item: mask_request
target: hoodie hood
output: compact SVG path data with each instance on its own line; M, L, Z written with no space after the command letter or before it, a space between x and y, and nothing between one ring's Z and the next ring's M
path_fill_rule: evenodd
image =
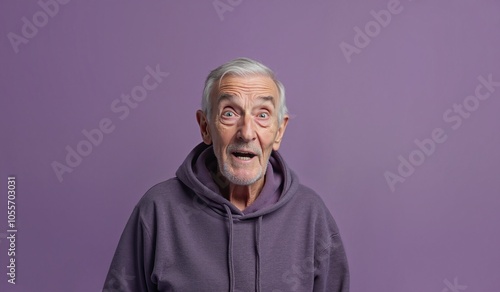
M200 143L187 157L176 173L178 179L191 189L211 210L228 220L228 235L227 262L229 273L229 291L235 291L236 275L235 253L234 248L236 239L234 221L254 220L255 230L254 234L255 286L255 292L261 292L261 241L262 217L284 206L295 194L299 186L297 176L287 168L282 158L277 152L273 151L270 156L266 170L266 181L258 197L252 204L242 211L237 208L219 192L219 188L215 180L223 179L217 169L217 160L213 152L213 146Z
M213 151L213 146L200 143L189 154L176 172L178 179L195 192L199 199L205 203L210 208L218 214L226 216L229 209L234 218L241 220L255 218L265 215L274 211L286 204L295 194L299 184L297 176L286 165L280 154L276 151L272 151L269 160L266 172L266 181L262 189L261 193L254 202L242 211L236 207L220 193L216 180L223 179L222 175L216 171L217 165L217 160Z

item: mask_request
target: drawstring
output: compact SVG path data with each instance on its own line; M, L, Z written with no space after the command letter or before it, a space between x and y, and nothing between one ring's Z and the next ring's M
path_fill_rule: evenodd
M229 220L228 258L229 278L229 291L233 292L235 283L234 278L233 250L233 218L232 213L230 209L226 204L224 207L228 216ZM260 277L260 269L261 265L260 254L260 240L262 220L262 215L257 220L257 224L255 230L255 236L256 258L256 267L255 280L256 284L255 291L260 292L261 290Z
M256 292L260 292L261 288L260 281L260 268L261 264L260 257L260 231L262 223L262 217L261 215L258 219L255 231L255 236L256 256L256 276L255 274L256 280L256 286L255 290Z
M229 218L229 228L228 257L229 279L229 291L232 292L234 291L234 276L233 255L233 220L232 213L230 209L227 205L224 205L227 214Z

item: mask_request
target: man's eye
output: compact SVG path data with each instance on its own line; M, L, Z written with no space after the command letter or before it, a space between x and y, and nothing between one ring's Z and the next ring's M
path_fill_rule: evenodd
M262 113L261 113L257 116L260 118L261 118L265 119L269 117L269 114L264 112Z
M234 117L234 113L231 111L226 111L225 113L224 111L222 115L225 117Z

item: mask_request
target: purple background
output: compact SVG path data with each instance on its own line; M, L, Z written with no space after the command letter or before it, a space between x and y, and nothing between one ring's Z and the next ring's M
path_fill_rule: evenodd
M219 16L211 1L72 1L59 7L59 11L25 44L20 44L16 53L8 38L10 32L22 36L23 16L30 20L41 8L36 1L3 1L0 5L1 182L0 219L0 291L100 291L116 244L134 205L151 185L171 177L192 147L201 141L195 120L204 80L210 69L240 55L254 58L273 68L286 87L291 117L281 152L305 184L315 189L324 199L340 227L350 263L352 291L404 292L453 292L448 284L458 283L461 291L500 291L500 181L499 177L500 153L500 86L455 130L442 114L474 93L480 75L500 81L500 2L492 0L474 1L463 0L423 1L401 0L398 13L348 63L340 48L342 41L354 45L355 26L362 28L375 18L369 12L384 10L392 0L360 1L279 1L219 0L232 8ZM109 118L116 128L70 173L65 173L60 183L51 167L53 161L64 163L67 145L74 148L84 137L81 131L95 129L102 118ZM407 159L417 147L413 140L430 138L434 128L442 128L448 138L392 192L384 176L385 171L397 173L399 154ZM17 175L17 285L7 284L6 183L8 175ZM148 65L170 73L123 121L110 108L111 102L141 83Z

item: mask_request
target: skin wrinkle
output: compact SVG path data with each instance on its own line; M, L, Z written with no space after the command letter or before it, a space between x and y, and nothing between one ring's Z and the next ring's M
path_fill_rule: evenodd
M242 210L255 201L265 182L265 175L269 158L272 150L278 150L288 121L288 116L285 116L281 125L278 124L278 115L279 109L276 108L279 96L277 87L271 78L259 75L246 77L227 75L219 82L219 86L212 91L211 100L213 110L209 121L201 109L196 113L203 140L207 144L213 144L215 154L218 160L219 170L228 181L230 186L221 188L224 196L230 200L236 207ZM249 161L241 161L232 154L233 150L250 151L257 155Z
M238 98L239 96L232 95L227 93L222 93L217 99L218 104L219 104L224 101L228 100L232 100ZM267 102L271 102L273 106L274 109L275 105L274 98L273 96L259 96L255 98L259 98L257 99L261 100L261 104L263 104Z

